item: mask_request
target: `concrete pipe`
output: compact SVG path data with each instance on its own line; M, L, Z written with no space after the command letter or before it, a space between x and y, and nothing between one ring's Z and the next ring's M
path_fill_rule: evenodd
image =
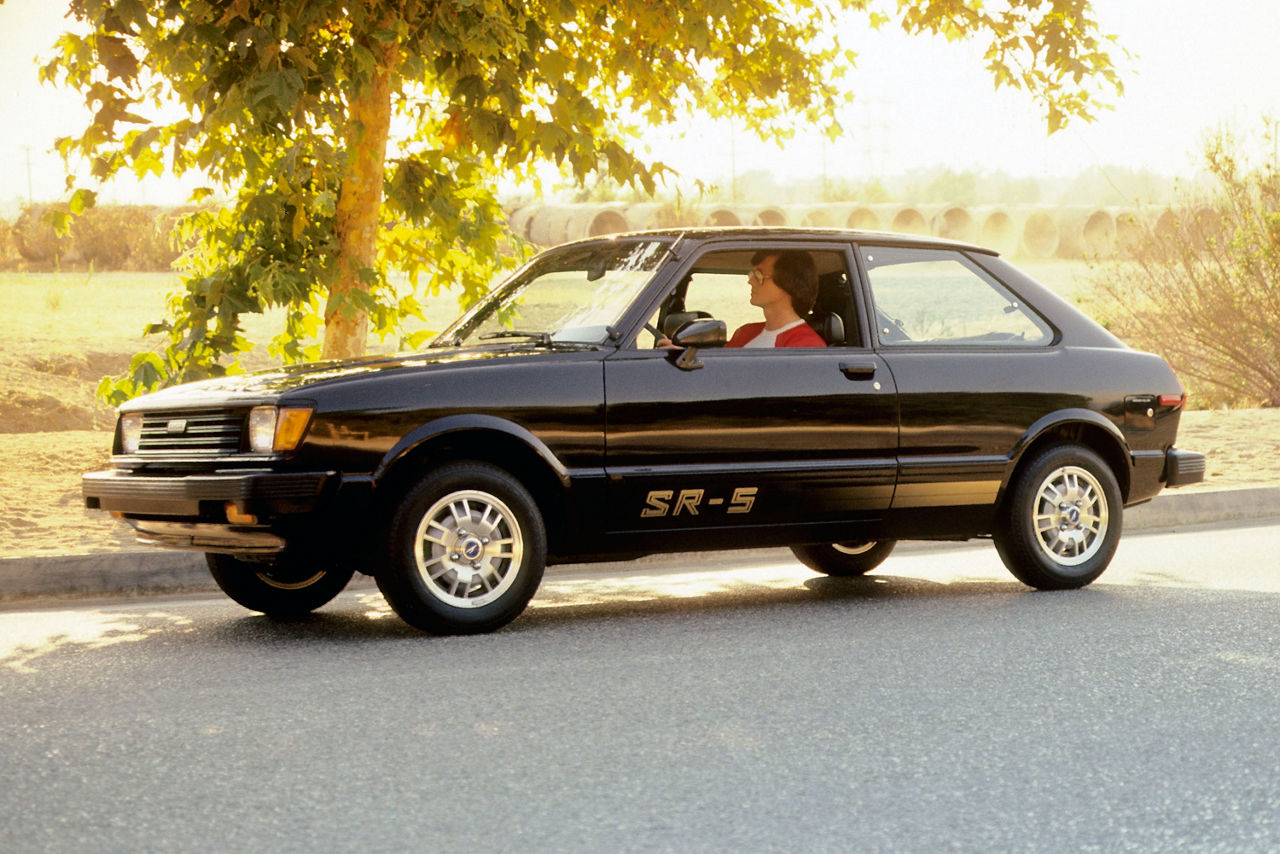
M1114 217L1106 210L1083 208L1067 208L1059 212L1058 219L1060 239L1057 255L1066 258L1095 257L1108 257L1115 253L1116 230Z
M1034 258L1051 258L1057 251L1060 241L1060 231L1053 215L1048 210L1038 209L1031 209L1021 213L1018 219L1018 232L1023 253Z
M529 225L529 238L534 244L545 247L553 246L564 242L568 239L567 234L567 226L575 211L573 207L565 206L543 206L536 210Z
M790 220L798 223L800 227L817 228L831 228L836 227L839 214L832 205L818 205L798 208L788 212Z
M1109 211L1112 215L1115 226L1115 244L1117 254L1124 256L1130 254L1140 246L1145 238L1147 227L1140 212L1130 209L1114 209Z
M929 235L928 222L923 212L917 207L898 204L875 205L872 210L877 216L882 228L892 232L921 235Z
M977 243L1007 256L1015 254L1018 248L1018 232L1013 218L1006 210L997 208L978 209L974 214L980 225L978 229Z
M878 231L882 228L880 218L874 210L867 206L860 205L852 208L844 218L845 227L860 230Z
M1154 226L1154 230L1157 237L1163 240L1171 240L1177 232L1179 227L1180 213L1175 211L1171 208L1167 208L1158 214L1155 219Z
M587 204L574 206L566 225L566 240L624 232L628 230L626 220L621 211L621 206L614 204Z
M737 212L729 207L710 207L704 212L701 218L701 224L706 226L719 227L739 226L743 224Z
M1203 249L1212 244L1222 243L1225 232L1225 218L1221 210L1211 205L1199 205L1192 209L1193 238L1197 249Z
M644 230L670 228L678 226L676 214L671 205L658 203L636 203L622 208L622 215L626 225L626 230Z
M970 243L976 242L977 236L977 221L966 208L958 206L945 206L931 217L932 232L935 236Z
M534 216L541 206L535 205L526 205L513 210L508 217L508 227L515 235L524 240L530 240L530 227Z
M736 211L740 221L753 226L776 227L786 227L789 223L787 215L781 208L768 206L754 208L740 208Z
M1089 213L1085 220L1081 235L1084 248L1089 255L1096 257L1109 257L1114 255L1115 249L1116 230L1114 218L1107 211L1095 209Z

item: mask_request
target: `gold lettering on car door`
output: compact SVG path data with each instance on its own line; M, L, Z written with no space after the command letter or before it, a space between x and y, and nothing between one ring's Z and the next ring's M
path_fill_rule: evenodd
M681 514L682 510L686 510L691 515L698 516L698 506L702 501L704 494L704 490L698 489L696 490L682 490L677 501L674 511L672 515L677 516Z

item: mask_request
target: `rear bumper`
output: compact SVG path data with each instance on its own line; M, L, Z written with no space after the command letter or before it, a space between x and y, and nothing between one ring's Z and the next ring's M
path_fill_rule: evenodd
M1206 459L1204 455L1193 451L1171 448L1165 455L1164 477L1165 487L1176 487L1200 482L1204 480L1206 469Z

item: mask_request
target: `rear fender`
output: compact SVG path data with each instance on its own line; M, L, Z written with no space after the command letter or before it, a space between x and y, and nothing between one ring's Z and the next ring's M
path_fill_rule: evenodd
M1111 466L1124 496L1128 496L1131 480L1133 461L1131 450L1123 434L1117 425L1092 409L1062 409L1048 414L1031 424L1013 448L997 502L1002 502L1006 492L1029 453L1049 444L1071 442L1092 448Z

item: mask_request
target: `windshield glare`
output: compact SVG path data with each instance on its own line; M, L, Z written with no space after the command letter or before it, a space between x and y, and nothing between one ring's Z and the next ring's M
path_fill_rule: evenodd
M439 343L469 345L524 337L545 342L600 343L606 339L608 327L614 324L650 280L665 255L666 244L655 240L568 248L545 253L439 337Z

